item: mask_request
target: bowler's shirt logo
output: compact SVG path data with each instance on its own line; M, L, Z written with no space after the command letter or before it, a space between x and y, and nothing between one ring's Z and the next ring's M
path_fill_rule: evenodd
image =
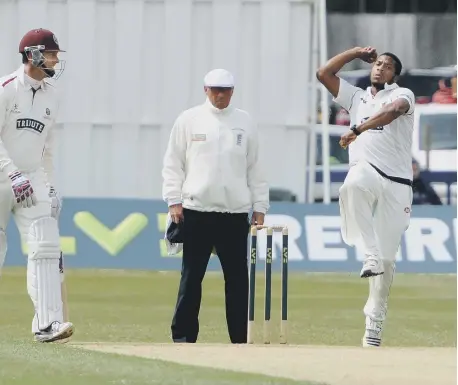
M17 122L17 127L15 127L19 130L27 130L36 132L41 134L46 126L44 124L36 120L32 119L18 119Z

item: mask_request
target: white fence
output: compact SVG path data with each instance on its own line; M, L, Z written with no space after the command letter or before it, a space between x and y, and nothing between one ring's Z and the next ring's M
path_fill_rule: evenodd
M259 121L265 166L272 186L291 188L302 201L305 193L305 129L311 109L309 85L315 70L311 65L312 10L308 2L289 0L212 0L208 1L174 0L161 1L141 0L34 0L0 1L0 50L2 57L0 68L2 75L11 72L21 63L17 48L21 36L30 29L41 27L53 30L66 53L61 57L67 60L65 72L57 81L63 95L59 124L58 179L64 196L93 196L160 198L162 158L173 121L180 111L204 100L202 81L206 72L213 68L222 67L234 72L237 82L234 103L250 112Z
M211 68L224 67L233 72L237 82L234 104L247 110L258 120L261 134L262 157L272 187L285 187L293 191L300 201L304 201L306 189L306 127L313 121L319 101L311 93L319 46L314 49L312 0L0 0L0 53L0 75L14 71L21 61L16 48L22 35L30 29L44 27L54 31L66 52L66 69L58 84L63 96L58 128L60 143L57 160L59 187L64 196L160 198L162 158L172 124L179 112L204 100L202 78ZM331 14L329 37L330 53L350 47L355 31L354 20ZM405 40L415 52L415 23L411 22L411 35L405 30ZM337 16L342 18L345 32L336 21ZM358 44L374 44L363 42L359 34ZM380 16L366 15L360 17L369 18ZM406 62L411 64L412 54Z

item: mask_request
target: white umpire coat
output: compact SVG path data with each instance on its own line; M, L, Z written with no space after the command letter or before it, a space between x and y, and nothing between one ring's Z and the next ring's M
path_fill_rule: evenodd
M200 211L212 212L247 213L252 210L266 214L269 207L269 187L264 175L259 157L257 129L248 113L230 105L224 110L216 109L207 98L204 103L182 112L176 120L171 133L163 164L163 199L170 205L182 203L184 208Z

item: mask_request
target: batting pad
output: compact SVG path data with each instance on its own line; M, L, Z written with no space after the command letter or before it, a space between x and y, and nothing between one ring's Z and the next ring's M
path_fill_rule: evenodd
M60 247L58 225L56 219L49 217L39 219L32 223L29 231L28 242L29 250L27 280L28 291L34 305L38 322L38 326L40 330L44 330L56 321L63 322L63 310L61 294L61 281L59 269Z
M1 229L0 230L0 276L1 274L1 270L3 266L5 260L7 249L7 240L5 232Z

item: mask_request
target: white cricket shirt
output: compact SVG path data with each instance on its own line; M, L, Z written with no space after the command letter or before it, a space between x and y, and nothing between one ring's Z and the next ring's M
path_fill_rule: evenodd
M375 114L385 105L390 103L399 98L405 98L409 103L410 107L408 111L388 125L365 131L353 142L349 146L349 157L350 165L354 165L360 160L364 160L372 164L389 176L412 180L412 139L414 124L415 96L410 89L400 87L395 83L389 85L385 83L385 88L373 96L369 87L365 90L354 86L340 77L340 85L338 95L333 99L350 113L350 125L360 124Z
M269 207L269 187L264 175L258 153L258 138L256 128L247 112L230 106L223 110L216 109L207 99L205 103L187 110L180 114L173 127L164 159L163 174L163 199L170 205L182 203L185 208L203 211L238 213L248 213L251 209L265 214Z
M31 172L43 167L47 175L49 183L54 184L54 179L52 155L53 151L53 141L52 128L58 112L58 102L57 93L53 85L46 81L38 82L28 79L24 72L24 68L22 64L18 70L0 79L0 171L5 175L15 170L23 172ZM37 89L32 88L32 82Z

